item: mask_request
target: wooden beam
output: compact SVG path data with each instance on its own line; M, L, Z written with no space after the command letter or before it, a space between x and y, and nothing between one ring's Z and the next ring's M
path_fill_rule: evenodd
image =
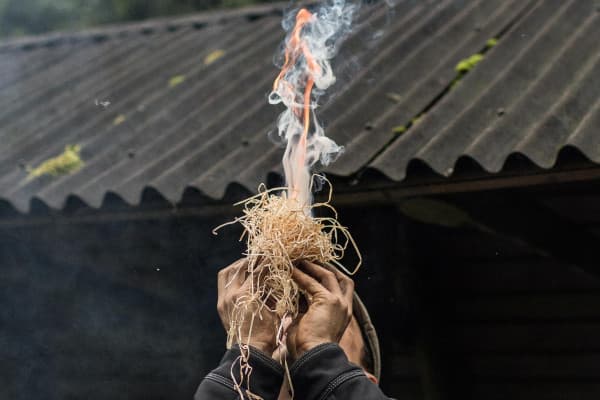
M600 183L600 167L594 166L559 171L551 170L534 173L517 173L481 174L477 176L458 178L436 178L423 179L413 183L403 182L390 184L389 180L362 184L358 184L354 187L338 185L334 194L334 201L336 205L348 206L383 203L394 203L402 199L409 197L469 193L503 189L526 188L540 187L559 184L589 182Z
M365 183L356 185L336 184L333 201L335 207L371 206L385 204L390 205L410 197L468 193L511 188L524 188L541 187L564 183L591 182L600 184L600 166L588 166L558 171L552 170L535 173L517 173L481 174L458 178L453 177L447 178L442 177L421 179L414 183L404 182L392 182L386 179L369 180ZM216 200L214 203L203 205L167 208L156 210L141 210L138 206L124 211L112 211L108 209L94 210L86 210L76 215L67 215L59 211L52 211L52 215L32 215L26 214L0 219L0 227L5 228L53 224L96 223L107 220L150 220L167 218L216 216L221 215L230 216L239 214L239 208ZM323 200L322 196L317 195L317 200Z

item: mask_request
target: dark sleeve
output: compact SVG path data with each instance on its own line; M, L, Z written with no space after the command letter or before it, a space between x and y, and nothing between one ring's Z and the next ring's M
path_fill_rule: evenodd
M234 384L231 376L232 372L232 366L235 376L239 376L239 365L236 361L240 355L239 347L235 346L226 352L218 367L209 373L203 380L195 393L194 400L235 400L240 398L239 394L234 388ZM250 353L249 364L252 368L250 380L250 391L266 400L277 400L283 380L283 369L277 362L265 354L255 348L251 348ZM245 378L242 384L243 389L248 389L248 382Z
M389 398L382 393L378 386L369 380L361 368L349 362L343 350L336 344L330 343L315 347L300 357L289 369L294 391L294 398L305 400L351 400L355 399L366 400L388 400Z

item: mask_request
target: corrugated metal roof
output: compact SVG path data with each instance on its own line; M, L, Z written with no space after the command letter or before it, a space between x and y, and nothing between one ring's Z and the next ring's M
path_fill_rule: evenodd
M548 1L536 4L486 55L486 59L453 90L438 103L407 136L400 137L372 162L371 166L383 172L394 180L404 179L408 161L419 158L440 174L451 175L458 159L463 156L470 157L489 172L499 172L510 154L521 153L540 167L549 168L553 166L561 149L567 145L575 147L595 163L600 162L600 62L600 9L591 1L556 2Z
M272 171L278 171L282 150L269 142L267 135L281 110L267 104L266 97L277 71L271 59L283 37L280 6L267 6L228 13L215 13L86 32L20 40L0 45L0 197L25 212L35 198L54 208L62 208L68 196L76 196L96 208L109 192L137 205L145 188L154 188L172 202L179 202L186 187L194 187L212 198L221 198L229 184L236 182L252 190ZM460 156L469 155L490 172L498 171L509 154L521 152L543 167L551 166L559 150L568 143L577 147L595 162L600 161L598 139L591 133L600 116L599 80L593 78L599 68L598 19L600 15L591 2L513 1L402 1L396 6L393 14L384 6L366 9L361 23L336 60L351 60L334 95L320 111L328 134L348 150L327 172L346 177L366 168L375 168L395 180L403 180L409 160L422 159L435 170L448 176ZM61 153L67 144L80 144L84 167L72 175L27 179L27 169ZM449 90L456 78L455 65L461 60L484 49L488 39L497 37L501 40L486 53L483 61ZM401 135L394 127L407 124L426 110L420 121ZM354 57L356 49L361 49L359 65ZM110 100L109 107L95 104ZM374 32L381 37L371 42Z

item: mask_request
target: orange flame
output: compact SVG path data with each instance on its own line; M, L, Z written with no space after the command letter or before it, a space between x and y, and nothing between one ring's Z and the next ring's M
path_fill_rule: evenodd
M308 69L306 76L306 82L304 90L304 100L302 108L298 106L293 109L294 114L300 119L302 116L303 130L299 143L297 165L300 169L305 166L308 134L310 127L311 105L311 96L314 83L312 76L321 72L321 68L310 51L306 43L301 36L302 30L309 21L313 18L313 14L305 9L301 9L296 16L296 22L286 46L284 64L279 74L275 80L273 86L275 92L279 89L280 85L284 85L283 87L287 93L295 93L295 89L291 83L285 80L285 76L288 71L293 68L299 58L303 55ZM292 188L292 198L299 189L300 188Z

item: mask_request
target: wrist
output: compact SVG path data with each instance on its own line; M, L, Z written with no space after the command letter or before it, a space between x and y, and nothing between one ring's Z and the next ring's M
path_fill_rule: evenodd
M271 355L275 350L275 345L271 343L267 342L252 340L251 339L248 343L244 343L268 355Z
M321 340L315 340L301 344L296 348L296 358L300 358L302 355L316 347L326 343L333 343L332 341L324 339L319 339Z

